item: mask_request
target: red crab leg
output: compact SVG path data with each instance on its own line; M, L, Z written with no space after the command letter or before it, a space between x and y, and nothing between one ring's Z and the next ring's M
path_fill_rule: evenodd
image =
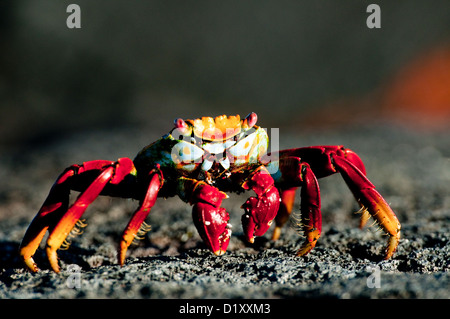
M251 189L256 193L257 197L250 197L242 206L245 212L242 218L242 223L244 231L244 234L249 242L254 243L254 236L261 236L269 229L279 209L280 203L280 198L279 193L276 187L274 187L274 181L268 171L264 166L260 166L247 178L241 186L245 189Z
M401 227L395 214L380 194L375 189L374 185L367 179L363 162L356 153L341 146L314 146L302 148L285 150L279 152L280 164L280 168L287 165L282 163L284 159L291 157L297 157L303 162L307 162L314 174L318 178L325 177L338 172L342 175L346 183L363 209L362 219L360 226L364 225L368 217L367 212L371 215L380 226L389 236L388 244L386 250L385 259L389 259L395 251L399 241ZM293 187L292 182L296 182L291 176L295 170L289 169L284 169L285 173L276 175L276 183L283 187Z
M305 241L297 253L298 256L305 255L314 248L321 234L322 225L320 191L318 182L308 163L302 163L300 158L296 157L284 157L279 160L280 179L277 181L288 188L288 192L287 203L284 205L289 205L291 210L294 199L291 193L295 192L296 187L292 187L292 185L301 186L301 219L299 224L305 237ZM279 222L280 229L287 219L282 218Z
M122 235L122 239L119 246L119 264L123 266L125 259L127 250L129 246L133 241L141 227L144 221L150 212L151 209L154 205L157 199L158 193L163 184L163 180L162 173L159 169L153 170L150 174L150 180L145 197L141 202L138 208L129 222Z
M321 234L322 227L321 204L319 186L317 179L307 163L302 163L302 173L303 185L301 191L301 226L305 237L305 241L300 249L298 250L297 255L301 256L306 254L314 248Z
M101 193L105 186L109 183L118 185L123 180L126 175L135 173L135 169L131 160L127 158L123 158L115 162L101 160L86 162L81 165L73 165L64 171L59 177L53 186L46 200L36 216L33 220L28 228L20 247L20 253L25 263L29 269L35 272L39 270L32 257L36 251L48 228L51 232L48 238L46 250L51 267L55 272L59 272L59 269L56 252L60 247L76 223L89 205ZM68 209L69 194L71 189L83 190L73 205ZM98 174L94 180L93 173Z
M337 156L333 156L333 163L337 169L341 174L357 200L363 208L367 208L369 213L383 230L389 235L388 244L385 251L385 259L389 259L394 253L399 243L401 226L395 214L384 199L375 189L373 185L358 168L349 161L343 157Z
M41 208L29 226L25 234L20 247L20 253L27 267L34 272L37 272L39 269L34 261L32 257L35 253L39 245L46 233L49 226L53 224L55 219L66 211L68 207L70 189L67 187L66 182L67 178L75 174L74 170L80 166L73 166L60 175L60 176L52 187L48 196Z
M104 170L78 198L59 221L51 233L47 241L46 249L48 258L51 266L55 272L59 272L59 268L57 254L56 252L60 247L88 206L98 197L104 186L108 183L112 176L115 168L111 166Z

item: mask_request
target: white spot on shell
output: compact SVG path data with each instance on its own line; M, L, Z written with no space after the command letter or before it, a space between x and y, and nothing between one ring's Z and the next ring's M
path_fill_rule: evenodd
M213 161L205 160L204 161L202 164L202 170L206 172L207 171L212 167L213 163Z

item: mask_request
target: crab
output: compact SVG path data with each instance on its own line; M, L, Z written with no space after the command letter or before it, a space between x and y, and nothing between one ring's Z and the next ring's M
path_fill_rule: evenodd
M85 226L81 218L89 205L100 195L135 199L140 203L122 234L118 250L118 261L121 266L125 263L127 250L131 243L150 229L145 220L158 197L170 197L175 196L192 205L192 217L197 230L206 245L214 254L219 256L225 253L230 240L231 230L229 213L221 206L229 191L239 193L250 190L256 194L248 198L243 205L242 226L245 239L252 244L256 236L262 236L275 222L272 239L277 240L280 236L281 230L292 212L297 188L301 187L300 196L300 226L304 239L296 255L305 257L315 246L322 232L321 202L318 179L337 173L341 175L361 207L361 228L372 217L389 238L384 256L387 260L394 254L400 238L400 224L394 212L368 179L363 162L355 152L342 146L313 146L268 152L269 138L266 130L256 125L258 115L251 113L241 120L240 115L232 116L203 117L192 120L176 119L170 132L141 150L134 159L120 158L116 161L95 160L73 165L65 169L56 180L42 206L28 228L20 246L20 254L27 267L34 272L40 270L32 258L48 230L46 252L51 268L56 272L60 271L57 250L68 246L67 238L80 233L80 228ZM71 189L81 193L69 208L69 196Z

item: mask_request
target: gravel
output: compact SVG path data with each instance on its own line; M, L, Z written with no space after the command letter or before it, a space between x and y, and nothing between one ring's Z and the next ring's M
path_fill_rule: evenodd
M373 227L358 229L357 207L350 192L338 174L320 181L322 197L323 233L315 249L305 258L293 257L302 241L292 222L285 228L280 240L276 242L269 240L272 229L252 245L245 243L240 223L240 204L245 201L245 195L232 195L224 204L231 216L233 235L227 253L218 258L206 250L191 220L191 207L176 198L160 199L146 220L153 228L136 246L130 247L124 267L117 266L117 244L121 233L137 204L134 200L102 197L92 204L84 216L88 224L82 235L74 239L69 249L58 251L62 271L58 274L50 271L42 244L35 259L43 271L33 274L24 269L17 253L20 242L29 223L44 200L56 176L68 165L94 159L113 159L124 156L133 157L147 142L144 138L155 134L128 128L80 132L43 144L3 150L0 160L0 177L3 182L0 186L0 298L281 298L305 297L360 298L449 298L450 268L450 198L448 190L450 179L450 140L447 133L419 133L383 126L333 131L323 131L304 133L280 131L281 148L322 144L342 144L356 151L364 159L369 177L397 214L402 226L402 239L394 257L386 261L380 259L387 238Z

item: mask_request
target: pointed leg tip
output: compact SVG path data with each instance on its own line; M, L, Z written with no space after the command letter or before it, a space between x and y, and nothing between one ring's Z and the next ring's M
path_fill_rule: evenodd
M40 270L37 265L34 261L33 258L29 257L23 259L26 266L31 272L36 273L40 271Z
M122 240L119 245L118 256L118 262L120 266L123 266L125 263L126 255L129 244L124 240Z
M28 246L22 246L22 244L19 250L19 253L25 265L30 271L35 273L39 271L39 269L37 266L37 265L32 257L34 255L34 251L30 250Z
M400 239L400 231L397 231L399 232L395 235L393 235L389 236L388 243L387 247L386 247L384 260L387 260L391 258L394 254L397 249Z
M57 251L49 246L46 249L47 254L49 262L51 267L54 272L58 273L60 272L60 268L58 262L58 260Z
M119 253L118 262L119 266L123 267L125 263L125 257L120 255Z
M296 256L299 257L305 256L315 247L317 240L306 240L301 247L297 252Z
M296 257L302 257L307 255L312 249L312 248L303 247L299 249L296 254Z

